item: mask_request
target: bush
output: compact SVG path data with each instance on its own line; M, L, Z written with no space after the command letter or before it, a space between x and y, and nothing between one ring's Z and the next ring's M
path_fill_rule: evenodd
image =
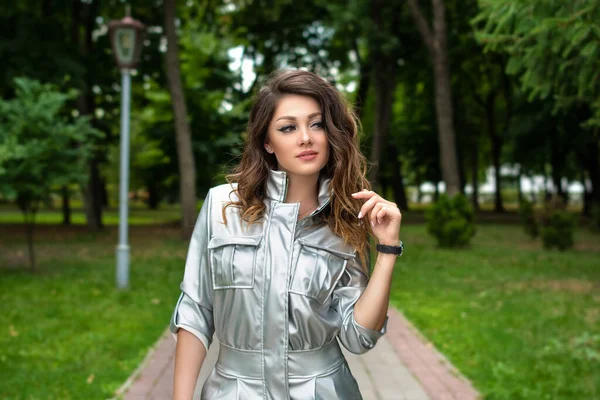
M427 226L428 232L436 238L440 247L460 247L468 245L471 239L475 234L474 214L471 206L468 200L464 195L460 194L450 199L447 195L441 195L438 201L426 212Z
M566 211L562 210L554 210L547 219L541 230L541 235L544 247L544 248L549 249L555 247L562 251L568 249L572 248L574 243L573 239L575 226L575 219L573 215Z
M534 210L533 203L523 198L519 207L519 215L521 219L522 224L526 234L533 238L538 237L539 233L539 226Z

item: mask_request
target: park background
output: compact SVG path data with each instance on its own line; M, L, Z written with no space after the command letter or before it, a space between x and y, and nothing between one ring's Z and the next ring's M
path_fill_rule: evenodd
M596 0L388 0L185 0L41 0L22 0L0 4L0 399L91 399L112 397L164 330L177 298L190 231L207 189L221 182L240 154L251 98L273 69L306 68L330 80L347 96L362 124L361 144L372 166L368 177L380 193L398 204L403 214L402 238L407 248L394 274L391 302L489 399L600 399L600 76L600 2ZM115 289L115 247L117 243L120 117L120 76L109 42L108 21L123 18L127 4L133 17L147 25L140 62L132 72L130 215L131 271L129 290Z

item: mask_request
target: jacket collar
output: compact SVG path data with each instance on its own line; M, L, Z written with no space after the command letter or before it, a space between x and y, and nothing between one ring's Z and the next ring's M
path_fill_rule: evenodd
M288 181L285 171L274 170L270 170L266 190L266 197L272 200L280 202L284 202L287 193ZM324 178L320 177L319 180L318 198L319 206L311 215L315 214L322 210L331 200L330 186L331 178Z

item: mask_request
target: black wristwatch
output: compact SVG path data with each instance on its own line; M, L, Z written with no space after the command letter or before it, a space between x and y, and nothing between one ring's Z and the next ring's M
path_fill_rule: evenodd
M383 253L390 254L394 254L398 256L401 256L403 252L403 243L401 240L398 246L393 246L385 245L378 243L376 246L377 251Z

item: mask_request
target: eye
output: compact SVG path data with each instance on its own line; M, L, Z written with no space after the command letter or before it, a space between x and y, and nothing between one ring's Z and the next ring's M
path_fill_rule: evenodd
M297 126L291 124L289 125L285 125L278 129L277 129L278 131L287 133L288 132L292 132L296 127Z
M311 128L318 129L323 129L324 125L323 127L323 122L321 121L317 122L316 122L311 125Z

